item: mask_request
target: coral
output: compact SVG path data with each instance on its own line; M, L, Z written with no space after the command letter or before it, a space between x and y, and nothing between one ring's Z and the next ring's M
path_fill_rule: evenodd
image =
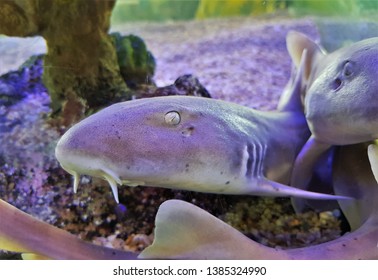
M84 0L77 0L71 1L59 0L51 2L50 0L41 0L37 1L1 1L0 6L0 32L9 36L23 36L40 35L47 41L48 52L44 58L44 64L43 81L48 90L51 97L51 107L54 113L59 113L62 109L66 100L74 100L74 104L79 104L83 107L97 108L109 104L113 99L130 98L129 91L120 74L116 53L112 41L107 33L110 23L110 17L115 1L104 1L98 0L89 2ZM79 115L81 110L77 110Z
M156 63L154 58L152 54L148 51L146 46L144 42L140 37L133 35L123 36L119 33L111 33L111 37L115 45L119 68L120 66L120 71L123 78L129 87L135 87L136 84L148 84L152 83L152 78L154 74Z

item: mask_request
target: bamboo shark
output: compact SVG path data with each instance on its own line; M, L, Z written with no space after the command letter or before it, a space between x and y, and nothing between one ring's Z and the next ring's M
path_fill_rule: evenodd
M292 174L291 186L299 187L306 186L310 180L313 169L320 156L324 153L333 145L346 145L371 141L378 138L378 42L378 37L368 39L360 41L331 53L327 53L317 44L302 34L295 32L290 32L287 38L287 47L295 64L299 64L301 53L305 48L308 52L306 64L303 73L303 79L304 87L301 95L304 100L305 114L312 134L300 152L295 162ZM378 146L371 144L368 149L371 167L378 170ZM296 207L301 208L300 203Z
M156 97L130 101L115 104L85 119L68 130L59 141L56 148L56 156L63 169L74 176L74 192L78 188L80 173L102 178L108 181L117 202L118 198L117 184L125 184L131 186L144 185L223 194L241 194L279 196L291 196L315 199L346 199L346 197L309 192L287 186L289 181L293 162L297 154L309 135L308 127L303 112L300 98L303 63L298 68L297 74L293 76L280 101L279 110L274 112L263 112L223 101L205 98L180 96Z
M168 259L317 259L321 260L328 259L378 259L378 186L369 167L369 163L366 153L361 157L361 152L365 151L367 144L356 144L358 145L340 147L336 154L334 164L334 185L336 193L359 198L355 200L340 200L342 209L353 229L352 233L347 233L335 240L320 244L303 248L282 250L268 247L251 240L232 227L198 207L186 202L178 200L168 200L161 205L156 216L155 227L155 241L141 253L137 258L157 259L161 258ZM376 179L378 174L374 173Z

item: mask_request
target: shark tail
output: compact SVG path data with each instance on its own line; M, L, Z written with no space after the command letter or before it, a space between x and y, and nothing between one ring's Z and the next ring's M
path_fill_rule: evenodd
M152 245L146 248L139 256L139 258L146 259L280 259L285 257L283 252L278 252L272 249L257 243L251 240L235 229L202 209L190 203L178 200L168 200L161 205L158 211L155 222L155 238Z

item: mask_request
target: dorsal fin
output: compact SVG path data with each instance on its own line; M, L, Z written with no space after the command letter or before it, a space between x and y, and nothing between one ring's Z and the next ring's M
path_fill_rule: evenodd
M310 77L311 69L316 62L319 56L322 56L326 54L326 52L322 47L302 33L294 31L290 31L287 35L286 40L287 49L292 60L294 64L298 67L301 61L301 57L304 49L307 49L307 57L306 62L304 68L304 77L306 80Z
M241 233L229 225L200 208L190 203L178 200L168 200L161 205L156 216L155 225L155 238L153 244L146 248L139 256L139 258L146 259L249 259L254 258L258 259L283 258L285 253L278 252L273 249L261 245L249 239Z
M235 229L198 207L186 202L177 200L170 200L163 203L160 207L156 218L155 239L153 244L145 249L138 257L145 259L151 258L156 259L234 259L264 259L311 259L315 260L326 259L377 259L377 229L375 215L356 231L329 242L303 248L283 250L267 247L247 238Z
M307 49L304 49L301 58L299 66L297 68L293 63L291 72L291 76L289 81L286 86L280 98L277 108L277 110L282 111L298 111L303 112L302 93L304 86L303 78L304 66L307 60Z

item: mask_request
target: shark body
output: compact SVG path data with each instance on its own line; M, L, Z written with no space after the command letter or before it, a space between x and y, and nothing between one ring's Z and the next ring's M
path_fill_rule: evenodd
M96 259L100 260L105 259L137 259L136 253L108 248L100 246L84 241L77 237L63 230L53 226L45 222L39 220L25 213L6 202L0 199L0 249L5 250L23 253L22 255L24 259L57 259L64 260L81 259L83 260Z
M301 63L286 89L277 112L263 112L223 101L205 98L176 96L148 98L115 104L85 119L68 130L59 141L56 148L56 157L64 169L74 176L74 189L77 190L80 173L103 178L109 182L116 200L118 201L117 186L123 184L133 186L144 185L223 194L243 194L277 196L290 196L319 199L346 198L304 191L286 185L289 181L293 163L297 154L309 136L309 131L303 112L300 98L301 86L301 72L305 63Z

